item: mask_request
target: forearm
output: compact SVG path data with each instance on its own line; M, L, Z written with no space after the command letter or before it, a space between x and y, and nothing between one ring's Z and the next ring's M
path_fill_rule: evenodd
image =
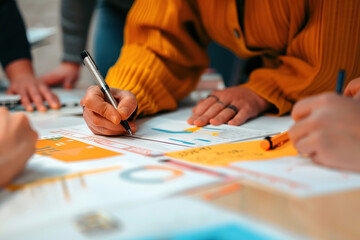
M109 71L106 77L106 80L110 86L133 92L135 94L139 104L138 114L152 114L164 110L174 110L177 106L177 102L184 98L194 89L201 74L205 69L209 63L206 53L206 48L209 42L209 37L205 31L198 16L194 10L196 6L192 6L187 2L181 2L173 0L144 0L135 2L128 15L125 30L125 44L122 49L120 58L115 65ZM176 9L180 7L181 4L181 11L166 11L169 9Z
M96 0L63 0L61 3L61 23L63 35L62 39L63 41L63 61L67 62L80 63L80 59L79 55L81 51L85 49L86 45L89 26L94 9Z

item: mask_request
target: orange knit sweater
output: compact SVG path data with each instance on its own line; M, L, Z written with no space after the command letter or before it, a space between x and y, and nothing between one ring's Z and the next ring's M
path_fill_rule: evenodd
M245 86L275 105L280 115L289 112L296 101L307 96L327 91L334 91L338 69L345 69L347 74L346 80L360 76L360 0L246 0L244 6L244 16L238 16L238 7L235 0L137 0L129 14L125 31L125 43L119 60L109 71L106 80L110 86L130 91L135 94L139 105L139 113L152 114L162 110L171 110L176 108L177 102L185 97L194 89L199 78L209 62L206 52L207 43L213 40L231 50L239 56L244 58L259 55L263 56L265 67L254 71ZM243 19L243 30L239 24L239 18Z

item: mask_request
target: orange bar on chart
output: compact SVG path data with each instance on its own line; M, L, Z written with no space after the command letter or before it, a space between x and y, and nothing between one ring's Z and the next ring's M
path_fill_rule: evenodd
M93 160L110 157L117 156L123 154L105 149L85 143L72 139L64 137L54 137L56 138L42 139L37 142L36 149L36 154L49 157L54 158L61 161L68 162L84 161L89 160Z

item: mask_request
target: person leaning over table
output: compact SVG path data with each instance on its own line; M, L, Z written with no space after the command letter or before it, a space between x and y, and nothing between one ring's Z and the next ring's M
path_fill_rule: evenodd
M38 110L43 111L47 110L43 102L45 100L49 103L50 107L56 109L60 107L59 99L51 91L47 86L36 79L32 66L30 48L27 40L25 26L15 1L13 0L0 0L0 61L10 82L10 85L7 91L7 94L19 94L21 97L21 102L27 111L33 111L34 109L31 103L33 102Z
M28 159L31 157L35 150L35 146L38 136L36 132L32 129L26 116L24 113L16 113L10 114L6 108L0 107L0 187L2 187L9 183L9 182L23 170Z
M121 47L123 44L123 31L127 14L133 4L133 0L61 0L61 23L62 33L63 55L61 64L56 68L40 78L40 80L49 86L60 85L67 89L72 89L79 78L81 60L78 54L85 49L86 45L88 32L92 16L96 8L97 14L95 23L94 40L94 58L101 74L105 76L108 70L116 61L119 55Z
M292 113L292 117L296 122L289 131L290 138L293 144L301 154L308 155L315 162L325 166L353 171L360 171L360 90L360 77L358 79L351 81L345 90L344 95L346 96L341 96L334 93L327 93L307 98L298 102L294 107Z
M84 109L84 118L90 128L95 134L110 135L127 134L119 123L121 119L127 119L138 106L137 115L148 115L167 110L175 110L178 102L189 94L195 88L200 76L208 65L208 60L205 50L211 39L230 49L240 57L262 56L264 67L252 72L247 83L212 93L209 97L198 102L187 123L203 126L209 124L218 125L224 123L231 125L238 125L266 111L272 111L280 115L290 112L294 103L305 97L335 89L337 73L339 69L345 69L349 80L360 75L360 68L355 68L353 62L359 62L360 48L359 31L360 19L358 15L360 8L360 2L356 0L341 1L337 0L299 1L283 0L225 0L221 1L211 0L140 0L135 2L129 13L125 29L125 44L122 49L120 57L116 63L109 71L106 78L113 94L119 101L117 111L104 100L104 96L98 87L90 87L81 102ZM132 132L136 130L135 123L131 121Z

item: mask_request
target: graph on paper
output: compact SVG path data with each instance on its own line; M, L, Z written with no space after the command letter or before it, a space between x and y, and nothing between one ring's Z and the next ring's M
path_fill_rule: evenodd
M196 127L185 122L158 117L151 120L139 124L135 137L143 139L153 140L188 147L199 147L225 143L252 139L266 136L271 134L275 134L275 132L255 130L242 127L232 126L227 125Z
M59 136L44 139L40 139L37 143L36 148L36 154L43 156L54 158L61 161L66 162L75 162L80 161L93 160L122 155L121 153L116 152L95 146L79 141L65 137Z

